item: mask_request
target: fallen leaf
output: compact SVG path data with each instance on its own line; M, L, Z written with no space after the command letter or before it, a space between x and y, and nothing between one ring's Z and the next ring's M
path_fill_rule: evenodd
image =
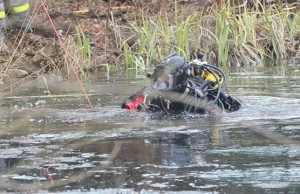
M90 10L86 9L85 10L81 10L73 11L74 13L81 14L86 14L90 12Z

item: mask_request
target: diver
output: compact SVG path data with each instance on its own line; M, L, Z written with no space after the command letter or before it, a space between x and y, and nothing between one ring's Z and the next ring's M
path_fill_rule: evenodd
M172 54L165 60L158 64L152 73L148 73L147 76L152 80L152 84L145 87L127 99L122 105L122 107L131 110L142 110L152 112L179 113L183 112L204 114L209 113L221 113L222 111L231 112L239 110L241 107L241 102L236 98L228 94L225 74L218 68L203 62L198 58L190 62L187 62L181 57L176 54Z

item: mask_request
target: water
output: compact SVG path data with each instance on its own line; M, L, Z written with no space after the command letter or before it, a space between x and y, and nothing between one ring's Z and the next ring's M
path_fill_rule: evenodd
M10 91L1 90L0 133L0 192L47 193L176 193L300 193L300 74L296 67L272 71L268 70L251 71L246 69L231 73L228 80L232 92L244 102L244 108L237 112L226 114L221 118L213 118L197 115L191 115L180 117L153 115L120 109L120 105L124 99L147 83L140 80L116 80L102 81L97 80L85 85L94 106L92 110L83 96L77 83L67 83L54 77L47 77L47 85L50 90L51 98L43 80L24 86L10 95L2 96Z

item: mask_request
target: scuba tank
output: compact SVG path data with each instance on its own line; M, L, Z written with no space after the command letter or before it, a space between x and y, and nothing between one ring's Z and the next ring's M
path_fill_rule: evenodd
M209 65L205 62L203 62L198 59L194 60L193 60L191 64L192 68L192 75L193 77L197 77L202 79L209 85L212 90L209 95L216 95L215 99L218 99L217 104L222 107L225 111L230 112L236 111L240 109L241 105L241 102L237 99L229 95L227 90L226 87L226 77L223 71L216 67L211 65Z

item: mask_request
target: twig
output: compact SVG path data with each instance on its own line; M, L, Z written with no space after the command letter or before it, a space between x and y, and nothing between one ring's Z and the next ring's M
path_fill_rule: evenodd
M51 16L55 17L62 16L77 17L84 18L88 18L93 17L91 18L107 17L109 13L114 12L112 13L116 16L121 16L123 12L124 13L129 12L135 10L135 7L133 6L122 6L120 7L111 7L107 8L103 11L95 9L90 9L74 11L62 10L58 10L50 9L49 12ZM91 15L86 15L89 14ZM100 12L102 13L99 13Z
M60 98L75 97L82 97L86 95L83 94L75 94L71 95L48 95L32 96L15 96L3 98L6 99L16 99L31 98ZM96 94L86 94L89 96L94 96L98 94Z

